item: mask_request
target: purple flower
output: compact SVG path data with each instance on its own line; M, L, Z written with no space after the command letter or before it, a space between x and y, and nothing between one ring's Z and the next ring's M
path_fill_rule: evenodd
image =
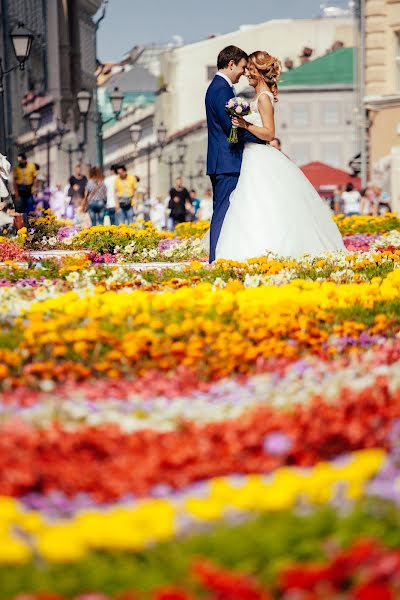
M77 226L62 226L58 231L57 236L59 240L65 239L72 236L77 230Z
M280 455L287 454L292 447L292 440L286 434L279 432L273 432L266 436L264 440L263 447L264 451L269 454L276 455Z

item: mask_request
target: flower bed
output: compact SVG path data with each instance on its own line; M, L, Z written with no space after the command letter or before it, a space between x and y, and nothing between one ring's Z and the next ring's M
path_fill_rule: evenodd
M201 241L207 224L182 224L174 237L147 225L93 228L79 233L45 215L40 234L49 240L49 228L57 227L55 247L73 249L69 256L33 259L28 249L38 248L36 232L22 231L16 240L0 240L4 258L0 271L0 599L9 600L26 595L33 600L80 598L132 600L278 600L395 599L399 589L400 444L400 236L395 215L378 218L337 218L349 252L292 260L267 254L244 263L221 261L211 265L196 259L205 257ZM124 263L181 260L179 267L141 270Z

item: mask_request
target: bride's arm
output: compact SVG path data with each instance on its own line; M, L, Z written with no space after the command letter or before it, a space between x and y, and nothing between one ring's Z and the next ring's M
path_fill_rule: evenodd
M261 95L258 101L258 110L262 119L263 125L262 127L257 126L248 122L243 117L234 117L232 120L232 124L236 126L244 129L260 139L268 142L273 140L275 136L274 110L270 98L266 95Z

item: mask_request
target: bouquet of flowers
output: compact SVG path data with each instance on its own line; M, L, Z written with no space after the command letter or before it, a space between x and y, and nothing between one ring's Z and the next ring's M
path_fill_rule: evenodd
M226 111L230 117L240 116L243 117L250 113L250 104L245 100L239 97L232 98L226 103L225 108ZM238 141L237 127L232 125L231 131L228 140L231 143L237 143Z

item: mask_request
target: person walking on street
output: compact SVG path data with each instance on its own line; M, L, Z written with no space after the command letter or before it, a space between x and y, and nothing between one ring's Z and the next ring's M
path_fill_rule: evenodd
M351 216L360 214L361 197L360 191L354 189L353 183L348 183L346 187L346 191L342 193L341 197L343 204L343 209L345 216Z
M68 194L71 198L70 204L73 209L76 207L85 196L85 192L88 181L87 177L82 173L82 168L80 163L75 165L74 172L71 176L69 180L69 189Z
M201 200L197 197L196 192L193 188L190 192L191 201L194 211L194 220L197 220L199 211L201 204Z
M119 217L120 223L124 223L128 224L133 223L134 217L134 205L137 186L137 180L135 176L128 174L125 165L118 166L118 175L115 180L114 188L116 197L116 209L120 212Z
M116 203L115 182L117 178L118 174L118 165L112 165L110 170L110 174L105 178L104 182L107 189L107 196L106 213L110 220L110 225L116 225Z
M16 212L23 213L23 220L26 227L28 226L28 214L33 211L33 195L36 190L36 182L37 174L35 164L27 161L27 157L24 153L20 153L17 158L18 164L14 169L13 176L14 186L15 206Z
M90 168L89 181L86 187L85 198L87 208L92 222L92 226L101 225L103 224L107 199L107 189L104 182L101 170L97 167Z
M188 191L183 185L183 181L182 177L176 177L175 187L171 188L170 193L170 199L168 207L170 210L170 216L173 222L174 228L178 223L186 222L187 207L187 201L191 204L191 200L190 195Z

